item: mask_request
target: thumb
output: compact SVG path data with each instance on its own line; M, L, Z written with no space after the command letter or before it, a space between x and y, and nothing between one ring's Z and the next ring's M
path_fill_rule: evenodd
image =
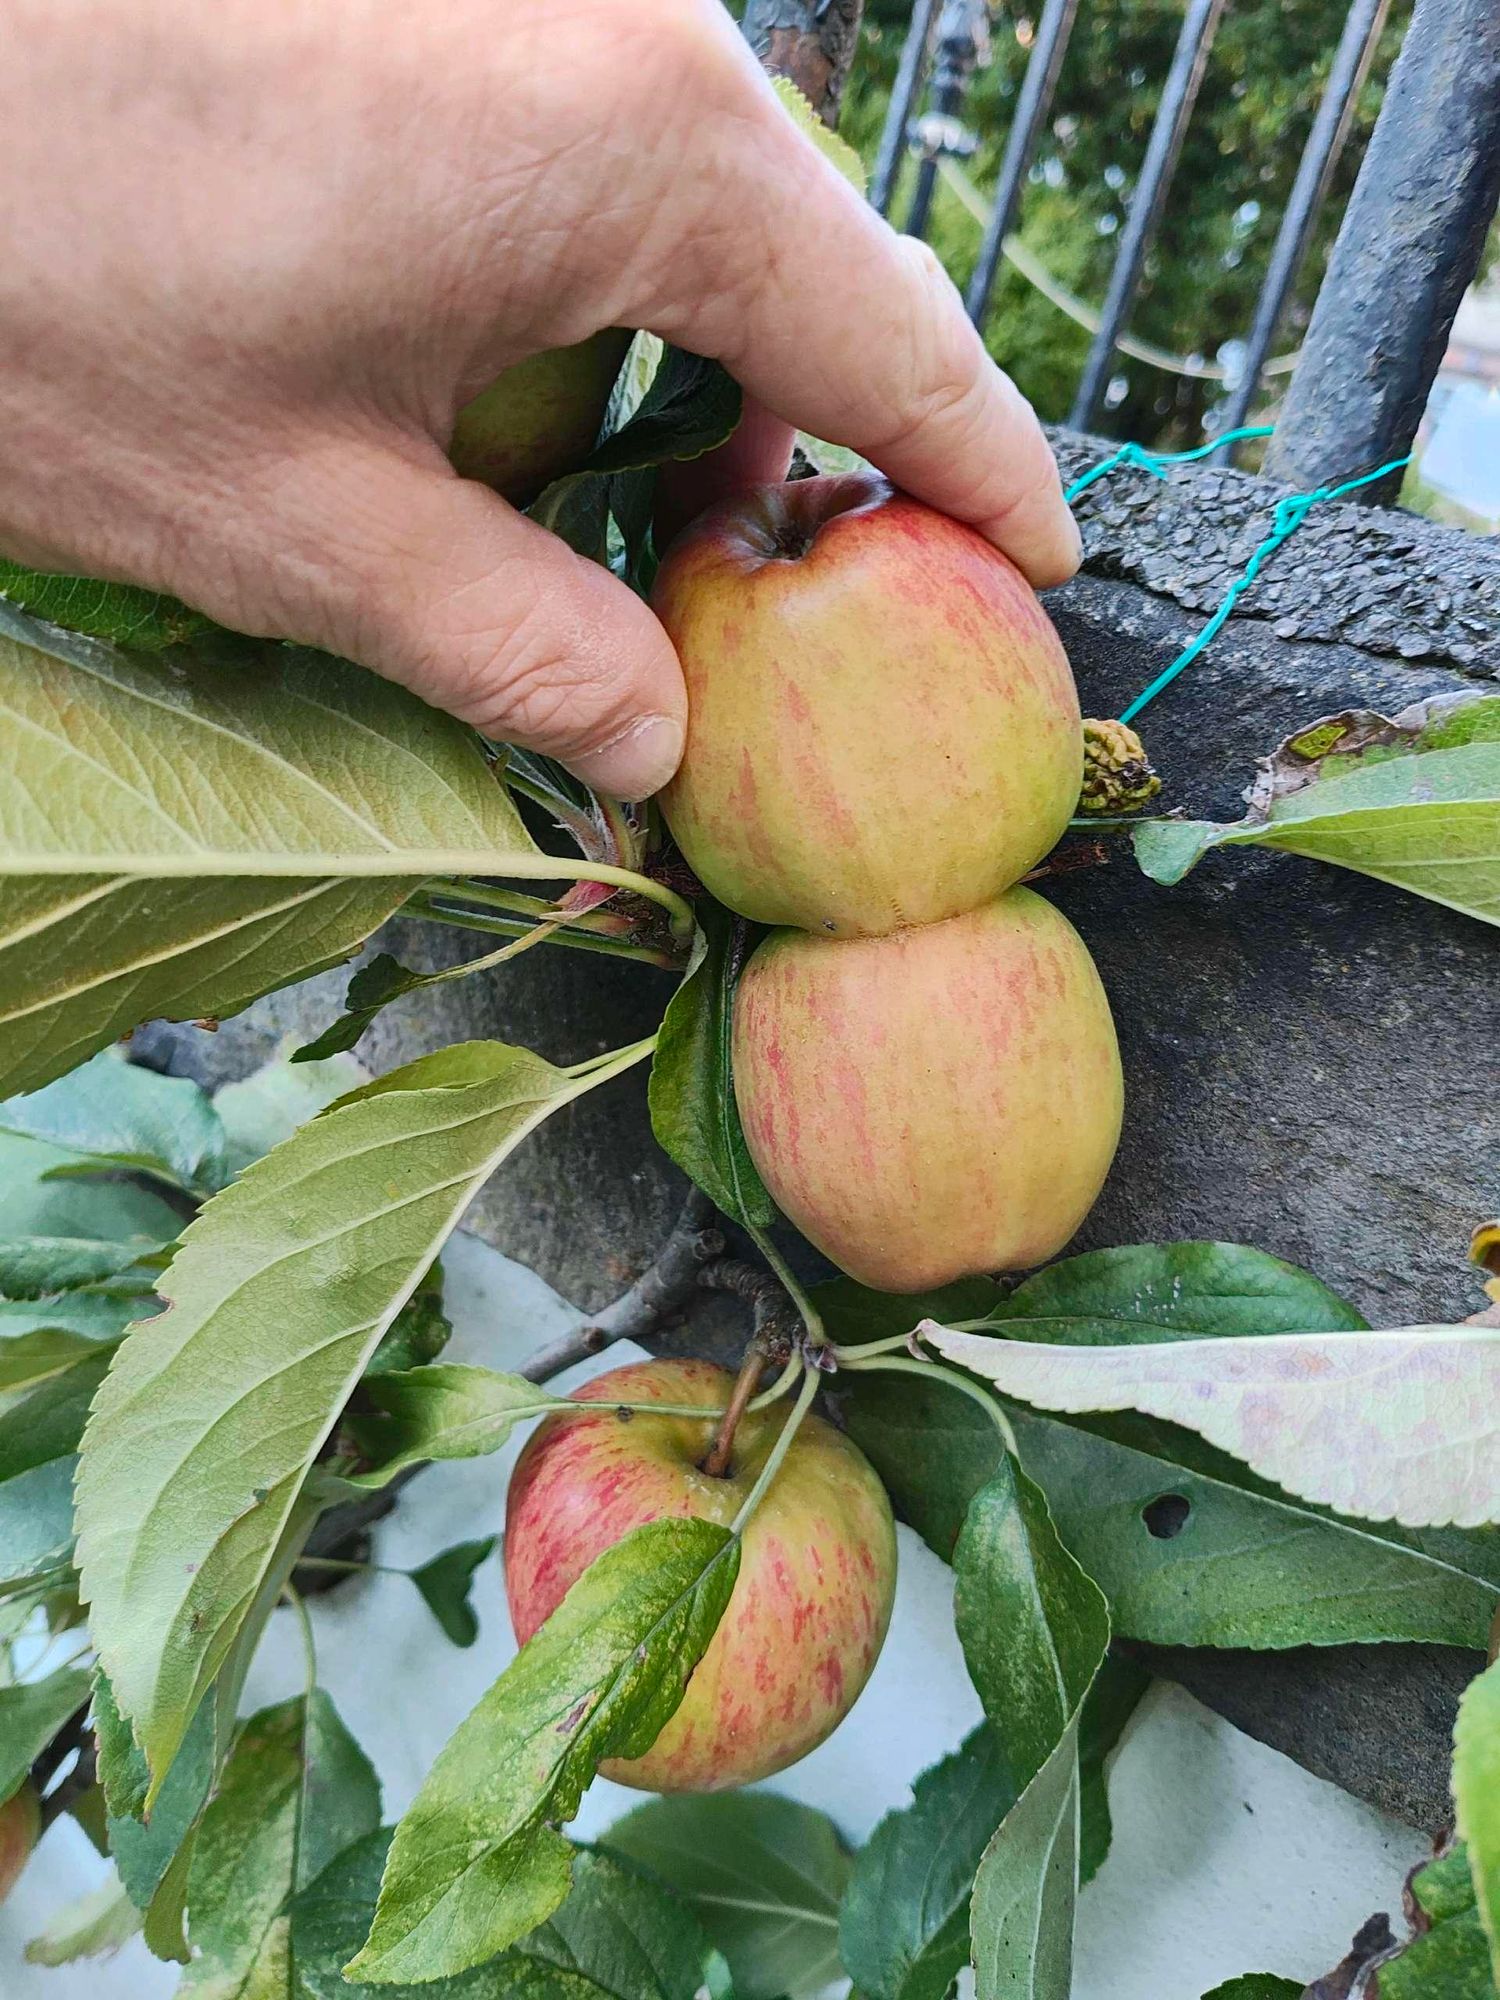
M276 520L278 545L238 564L236 603L225 609L209 600L218 593L187 578L182 594L225 622L320 646L357 661L494 737L557 757L594 789L620 798L644 798L667 782L681 757L687 698L672 644L645 604L611 575L480 485L457 477L440 454L344 445L292 469L277 482L276 507L260 518Z

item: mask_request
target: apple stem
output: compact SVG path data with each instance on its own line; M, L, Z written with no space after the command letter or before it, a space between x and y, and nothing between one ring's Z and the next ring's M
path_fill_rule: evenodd
M728 1476L731 1464L733 1443L738 1426L758 1387L766 1366L766 1356L759 1343L752 1341L745 1354L728 1404L722 1415L706 1456L701 1462L701 1469L708 1477L721 1478Z
M820 1369L810 1365L805 1370L798 1396L766 1461L747 1498L730 1525L731 1533L737 1535L741 1533L775 1478L818 1389L820 1382Z

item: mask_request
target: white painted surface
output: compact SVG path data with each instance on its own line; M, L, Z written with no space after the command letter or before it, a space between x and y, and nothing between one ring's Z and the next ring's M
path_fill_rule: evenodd
M1399 1909L1401 1881L1426 1843L1217 1719L1179 1690L1162 1685L1147 1698L1118 1754L1110 1788L1117 1834L1109 1861L1081 1900L1076 2000L1195 2000L1216 1982L1250 1969L1309 1979L1334 1965L1371 1909ZM405 1579L371 1575L313 1604L321 1679L382 1774L388 1818L405 1808L446 1737L514 1652L497 1560L476 1579L480 1640L466 1652L449 1648ZM831 1740L772 1786L830 1813L851 1841L862 1841L883 1812L906 1802L913 1777L958 1742L980 1715L952 1629L950 1573L903 1528L895 1615L884 1655L851 1717ZM163 2000L175 1990L176 1970L155 1963L137 1941L111 1961L46 1971L22 1963L22 1947L62 1903L100 1879L100 1862L70 1820L52 1832L0 1914L0 2000ZM505 1367L570 1325L575 1316L537 1277L465 1237L448 1254L448 1300L457 1331L449 1356ZM515 1442L504 1454L427 1471L378 1533L377 1561L409 1567L448 1545L499 1530ZM289 1615L278 1614L252 1675L246 1701L258 1707L301 1687L300 1653ZM592 1838L641 1796L600 1780L587 1797L574 1832ZM576 1378L638 1355L620 1348Z

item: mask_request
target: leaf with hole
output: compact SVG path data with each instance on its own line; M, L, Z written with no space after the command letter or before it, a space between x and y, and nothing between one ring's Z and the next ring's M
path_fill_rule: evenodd
M484 1180L545 1116L611 1075L630 1055L578 1079L506 1044L460 1044L399 1069L313 1120L206 1206L188 1230L163 1288L172 1309L135 1329L115 1354L84 1438L78 1481L79 1564L96 1647L158 1781L269 1579L315 1458L376 1346Z
M1133 1409L1184 1425L1295 1494L1345 1513L1412 1526L1481 1526L1500 1517L1500 1328L1424 1326L1373 1332L1283 1334L1113 1348L1075 1348L958 1332L927 1321L920 1336L946 1358L1034 1406L1071 1413Z
M1500 1602L1500 1534L1495 1529L1419 1531L1334 1517L1267 1484L1187 1432L1132 1415L1063 1421L1016 1406L1009 1411L1024 1467L1046 1492L1060 1535L1109 1598L1113 1625L1124 1634L1162 1644L1274 1647L1392 1640L1480 1646ZM995 1428L965 1395L911 1378L844 1373L831 1395L839 1416L879 1472L897 1512L949 1561L967 1505L999 1461Z
M226 1016L287 981L341 961L430 874L548 871L471 731L387 682L330 657L267 644L254 648L252 663L228 669L186 647L155 661L44 625L0 602L0 1063L0 1089L11 1095L48 1083L148 1017Z
M852 1864L837 1831L825 1814L772 1792L752 1791L717 1795L678 1795L647 1802L612 1825L601 1844L651 1872L691 1908L728 1963L737 2000L818 2000L840 1976L839 1909Z
M601 1758L643 1754L679 1705L688 1676L712 1637L735 1584L739 1541L714 1524L690 1518L657 1521L640 1528L596 1559L449 1740L395 1834L369 1939L346 1969L351 1979L384 1982L452 1977L512 1946L561 1904L572 1881L572 1848L556 1829L572 1818Z
M1168 886L1181 880L1211 847L1250 845L1269 847L1353 869L1491 923L1500 923L1500 695L1462 694L1415 705L1393 718L1358 710L1321 720L1289 739L1261 766L1246 820L1229 824L1160 819L1143 822L1132 833L1136 859L1147 876Z

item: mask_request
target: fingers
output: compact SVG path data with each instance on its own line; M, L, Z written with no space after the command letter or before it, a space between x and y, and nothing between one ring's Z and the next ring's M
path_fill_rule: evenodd
M654 513L655 540L662 551L677 533L707 507L745 487L786 479L795 438L791 427L747 395L739 425L726 443L694 459L663 464L658 476Z
M677 659L663 631L642 602L601 567L576 555L557 537L519 515L490 491L455 476L435 451L343 445L282 471L273 506L256 513L258 545L240 549L236 585L227 591L210 550L204 574L178 573L171 581L178 593L230 625L314 644L358 661L495 737L556 756L596 790L621 798L645 798L666 782L680 761L687 703ZM276 522L277 545L264 546L267 520Z
M708 175L691 249L672 262L684 282L680 295L664 299L661 330L686 346L721 358L752 396L797 427L861 452L909 492L974 525L1010 555L1037 586L1059 583L1076 570L1081 548L1049 446L1029 405L987 355L951 282L926 246L895 234L798 130L751 66L735 62L733 80L721 76L721 101L738 114L713 121L716 173Z

